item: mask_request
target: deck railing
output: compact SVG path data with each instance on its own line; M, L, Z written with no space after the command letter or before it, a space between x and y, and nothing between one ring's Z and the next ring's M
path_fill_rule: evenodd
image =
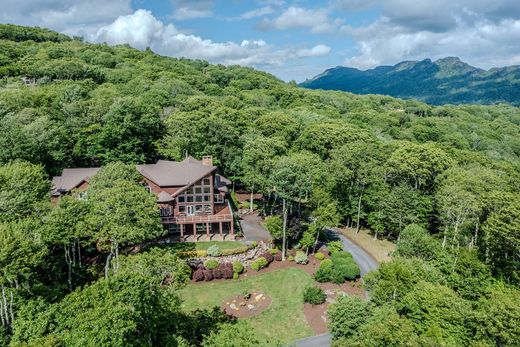
M187 216L165 217L161 218L163 224L180 223L196 223L217 222L229 222L233 220L233 216L230 214L221 214L223 215L216 214L218 215L199 215Z

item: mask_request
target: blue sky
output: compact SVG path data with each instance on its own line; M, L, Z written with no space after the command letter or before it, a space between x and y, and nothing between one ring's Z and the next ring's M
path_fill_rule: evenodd
M214 63L247 65L270 72L283 79L300 81L312 77L330 67L341 65L365 69L380 65L395 64L403 60L436 59L448 56L456 56L473 65L484 68L520 64L520 0L318 0L314 1L296 0L104 0L79 1L75 0L0 0L0 22L42 26L73 35L80 35L93 42L126 43L140 49L149 47L159 54L172 56L204 59Z

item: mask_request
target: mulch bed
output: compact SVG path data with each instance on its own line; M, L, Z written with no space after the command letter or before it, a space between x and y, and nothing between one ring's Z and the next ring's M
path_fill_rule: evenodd
M244 295L238 295L227 299L223 301L221 305L221 309L228 315L238 318L243 318L255 316L259 314L270 306L272 299L264 293L257 291L252 291L247 299Z
M331 283L315 283L316 285L324 290L327 295L327 300L324 304L318 305L312 305L308 303L304 303L304 314L308 322L315 334L322 334L327 332L327 317L326 312L330 304L334 302L339 295L358 296L364 299L366 298L366 294L364 290L361 286L361 280L357 279L356 281L348 281L340 285Z

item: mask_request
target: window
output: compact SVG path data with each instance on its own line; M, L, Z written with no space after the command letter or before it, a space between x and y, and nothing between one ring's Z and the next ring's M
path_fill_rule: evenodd
M208 195L204 195L203 198L204 203L205 202L209 202L210 200L210 196Z
M204 187L203 192L206 194L210 194L211 190L211 188L209 187Z
M185 201L185 196L182 195L178 197L178 202L180 203L184 203Z
M194 188L195 194L201 194L202 192L202 187L198 186L197 186Z
M179 206L179 213L184 213L186 210L186 206L182 205L183 206Z
M160 216L163 217L171 216L172 214L172 208L170 207L161 207L160 210Z
M202 184L208 186L210 185L210 178L205 178L202 180Z
M152 188L148 185L146 185L145 188L149 194L150 193L152 192Z
M215 203L223 203L224 201L224 196L220 194L214 194L214 199Z
M196 195L195 198L195 202L202 202L202 196L200 195Z
M194 198L193 195L189 195L186 197L187 201L188 202L194 202Z

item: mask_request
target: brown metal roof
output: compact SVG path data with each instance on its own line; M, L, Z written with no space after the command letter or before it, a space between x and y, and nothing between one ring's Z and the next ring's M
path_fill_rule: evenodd
M180 162L160 160L155 164L137 165L137 170L145 177L162 187L181 186L190 185L194 183L217 169L217 167L204 165L199 161L191 157L189 157Z
M64 169L61 176L57 176L53 177L52 182L53 188L53 192L67 192L79 186L83 182L88 182L92 176L93 176L101 169L98 167L94 168L70 168Z
M159 203L167 203L173 201L174 199L171 195L163 191L162 191L158 194L157 201Z

